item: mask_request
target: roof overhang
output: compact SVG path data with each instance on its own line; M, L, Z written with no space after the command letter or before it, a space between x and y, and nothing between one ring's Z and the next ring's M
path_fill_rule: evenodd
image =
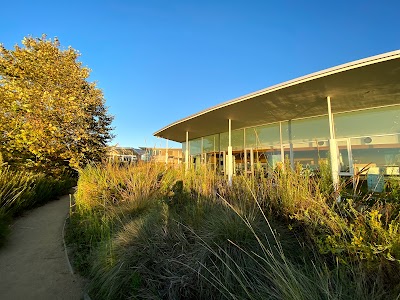
M345 64L301 77L231 100L175 122L157 131L153 135L178 142L184 142L187 130L191 139L228 131L228 119L232 119L232 129L254 126L288 120L323 115L327 115L327 96L331 97L332 112L336 113L381 106L400 104L400 50L394 51Z

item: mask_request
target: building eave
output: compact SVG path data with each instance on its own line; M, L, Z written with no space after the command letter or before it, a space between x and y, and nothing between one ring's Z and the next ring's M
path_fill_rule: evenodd
M228 118L232 120L232 128L234 129L299 118L326 114L326 103L325 98L329 95L332 99L332 106L333 112L340 112L378 106L400 104L400 50L386 53L355 61L330 68L275 85L231 100L202 111L177 121L157 131L154 135L178 142L184 142L186 130L190 133L190 139L226 131Z

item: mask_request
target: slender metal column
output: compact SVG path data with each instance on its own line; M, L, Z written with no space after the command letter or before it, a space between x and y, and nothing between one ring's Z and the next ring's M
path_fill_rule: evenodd
M280 120L279 124L280 136L280 151L281 155L282 169L284 166L284 149L283 144L282 127L282 123Z
M294 153L293 149L292 134L292 120L289 120L288 123L288 132L289 136L290 158L290 165L293 170L294 168Z
M168 164L168 140L166 140L166 150L165 159L165 163Z
M185 158L185 170L187 171L189 168L189 133L190 132L186 131L186 141Z
M330 138L333 139L335 138L335 135L333 123L333 117L331 107L331 100L330 96L327 96L328 115L329 120L329 124Z
M213 147L214 155L213 153L214 159L214 171L217 171L217 164L218 166L216 152L216 147L215 142L216 144L215 138L215 134L213 137Z
M204 141L203 139L205 138L201 137L201 155L200 157L202 166L204 163L205 165L206 160L204 151L203 149L204 145Z
M232 150L231 137L231 119L229 119L229 123L228 140L228 154L226 159L227 161L227 168L228 180L228 184L230 185L232 184L233 170Z
M229 119L228 128L228 146L231 146L231 119Z
M244 128L243 131L243 151L246 147L246 128Z
M334 189L336 193L338 192L339 186L339 156L337 144L335 137L334 125L333 116L332 114L330 96L327 96L328 115L329 119L329 126L330 136L329 143L330 157L331 163L330 161L331 167L332 177ZM337 193L336 197L337 195L337 200L340 201L340 197Z

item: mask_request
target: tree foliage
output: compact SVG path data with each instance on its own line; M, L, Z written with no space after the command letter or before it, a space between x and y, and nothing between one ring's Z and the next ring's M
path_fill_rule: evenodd
M78 60L80 54L72 48L62 49L57 38L51 40L42 35L42 38L27 37L22 40L22 47L16 45L13 50L8 50L0 43L0 150L9 161L18 160L24 163L28 161L37 166L46 166L69 165L75 168L81 167L89 161L98 160L103 156L106 144L112 139L111 124L113 117L108 114L102 91L93 83L87 82L91 71Z

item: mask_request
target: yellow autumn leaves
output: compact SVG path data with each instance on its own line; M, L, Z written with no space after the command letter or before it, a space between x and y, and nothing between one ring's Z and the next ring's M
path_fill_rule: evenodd
M23 48L17 45L11 50L7 50L4 46L0 46L0 150L7 158L11 162L17 158L24 158L35 161L39 164L69 164L74 167L79 167L91 160L101 159L106 143L112 138L111 127L112 118L107 112L102 91L93 83L87 81L91 71L78 61L79 53L72 48L61 49L58 39L51 40L43 36L41 38L25 37L22 42Z

